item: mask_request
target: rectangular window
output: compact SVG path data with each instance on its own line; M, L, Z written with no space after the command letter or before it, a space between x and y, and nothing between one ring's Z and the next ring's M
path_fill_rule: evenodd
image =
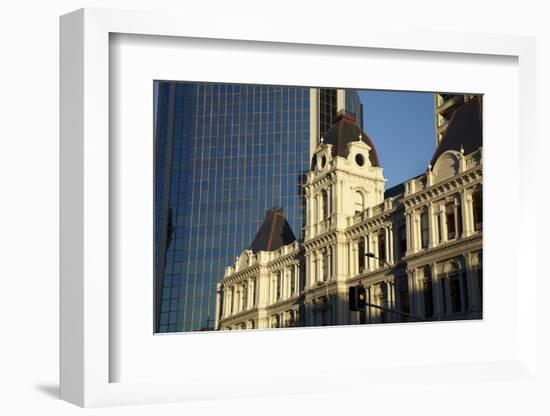
M326 191L323 191L322 194L322 218L323 220L328 218L329 216L329 208L328 195Z
M365 240L361 239L358 242L358 264L359 272L361 273L364 271L365 267L365 246L364 241Z
M446 283L445 285L446 280L445 279L441 279L441 287L442 301L443 305L442 306L442 310L443 314L446 314L447 310L447 304L446 291L447 293L446 287Z
M329 257L327 253L324 253L323 258L323 281L327 281L329 277Z
M449 204L446 208L446 215L447 233L447 237L450 241L450 239L454 239L456 236L456 229L454 205L453 204Z
M410 308L409 303L409 295L408 291L404 291L400 292L400 298L401 312L405 313L409 313Z
M483 282L482 271L482 267L480 266L477 270L477 279L479 295L479 299L481 308L483 307Z
M379 266L382 267L385 265L386 261L386 257L385 236L385 232L383 229L379 231L378 236L378 250Z
M279 272L277 273L276 288L276 299L279 300L281 299L282 279L282 275L281 272Z
M449 277L450 292L452 312L455 313L460 312L462 308L461 298L460 283L458 275L453 275Z
M441 218L438 214L437 219L437 224L438 238L438 242L441 243L442 241L442 227Z
M469 308L469 290L467 282L467 278L466 273L463 272L461 275L462 280L463 292L463 297L464 309L466 312Z
M421 215L421 230L422 248L427 248L429 244L429 225L428 212L424 211Z
M481 230L482 228L482 195L481 191L477 191L473 193L472 197L473 215L475 230Z
M398 228L399 240L399 244L400 254L403 258L406 254L407 246L406 231L406 227L407 226L403 225Z
M430 319L433 315L433 295L432 284L431 279L430 281L426 281L424 284L424 295L425 317Z
M295 293L295 272L294 267L293 265L291 269L290 280L290 293L292 297Z

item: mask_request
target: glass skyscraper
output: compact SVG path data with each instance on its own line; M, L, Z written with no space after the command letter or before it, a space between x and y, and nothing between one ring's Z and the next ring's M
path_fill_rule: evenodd
M337 111L344 108L355 113L362 123L362 106L355 91L297 87L204 83L162 82L155 82L156 109L155 120L155 312L156 332L190 331L212 329L216 298L216 285L223 277L225 267L234 262L236 256L250 245L266 211L274 206L281 207L297 238L301 237L305 219L301 188L303 173L308 169L311 151L328 128Z

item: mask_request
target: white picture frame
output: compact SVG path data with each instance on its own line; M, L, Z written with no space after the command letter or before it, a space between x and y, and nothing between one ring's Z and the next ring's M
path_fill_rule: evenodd
M113 264L110 251L110 229L113 225L110 213L110 172L116 170L110 157L109 139L110 135L110 35L117 34L171 37L163 39L193 38L243 42L275 42L281 50L298 45L329 45L335 50L348 47L384 51L434 52L440 55L451 54L507 56L517 60L519 92L518 109L519 138L527 144L520 148L518 164L519 173L518 209L525 210L535 191L525 172L535 153L535 42L533 38L504 35L383 30L376 28L350 28L346 31L326 33L321 26L305 32L296 27L280 32L280 27L268 24L235 34L229 23L206 27L199 21L186 20L186 25L180 24L184 16L176 14L98 9L82 9L61 18L61 370L61 398L83 407L182 401L201 398L249 396L267 394L324 392L349 389L353 380L369 384L370 390L407 374L404 391L417 381L427 384L445 368L461 380L479 384L482 380L496 381L501 373L503 379L514 381L537 380L535 353L537 342L535 321L528 318L536 312L535 290L537 277L533 252L528 249L528 243L536 240L535 217L520 215L521 234L514 265L522 264L522 285L517 288L517 308L513 316L520 324L513 336L518 345L494 362L472 357L471 362L420 363L416 368L376 368L369 364L370 377L366 382L343 360L312 375L279 373L245 366L240 382L229 387L222 376L215 383L205 375L182 380L126 381L113 382L112 368L122 358L112 346L113 333L110 324L112 311L116 310L112 295L117 289L109 279ZM287 337L287 333L299 334L304 340L318 337L319 330L293 330L289 331L263 331L262 342L273 342L274 337ZM320 383L319 373L338 380L329 386ZM357 327L339 333L341 337L356 336ZM219 337L228 334L200 334L224 342ZM335 332L324 332L323 337L336 337ZM247 371L253 380L243 383ZM175 337L162 337L167 345ZM244 334L231 334L232 338L249 336ZM402 326L398 331L411 331ZM263 376L262 383L256 381Z

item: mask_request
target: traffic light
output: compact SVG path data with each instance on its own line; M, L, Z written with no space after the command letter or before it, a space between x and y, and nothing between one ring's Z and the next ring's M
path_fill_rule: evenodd
M360 311L366 309L366 288L362 285L358 285L356 286L351 286L349 289L349 305L351 311Z

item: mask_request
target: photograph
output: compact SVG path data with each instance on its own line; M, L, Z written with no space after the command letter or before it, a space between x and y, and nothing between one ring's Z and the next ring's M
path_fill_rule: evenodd
M478 320L483 318L482 237L482 94L366 90L292 86L170 81L158 80L154 82L154 253L155 333L238 330L438 321Z

